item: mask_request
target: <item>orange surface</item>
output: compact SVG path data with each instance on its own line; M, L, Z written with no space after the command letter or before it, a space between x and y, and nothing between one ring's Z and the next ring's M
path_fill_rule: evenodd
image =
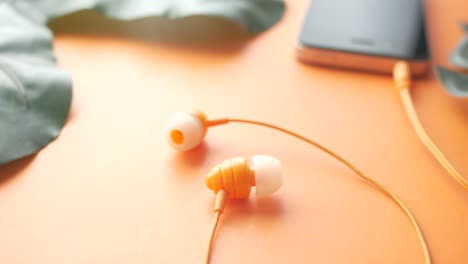
M234 124L211 129L203 146L185 155L175 153L164 143L163 126L173 112L201 108L211 117L243 117L273 122L308 136L348 158L363 171L386 186L404 200L414 213L424 232L435 263L468 263L468 194L447 175L419 142L406 117L390 77L306 66L294 60L294 47L307 1L288 1L288 9L282 21L269 31L246 41L231 41L245 36L236 27L224 21L214 27L199 27L195 32L186 28L204 24L195 19L174 22L158 19L125 25L85 13L77 14L57 22L55 48L60 64L73 76L74 96L70 118L59 139L37 155L0 168L0 263L10 264L157 263L203 263L212 216L213 193L206 188L204 180L213 165L231 157L267 154L282 160L285 174L283 188L269 199L229 202L222 218L214 249L213 263L423 263L422 251L409 221L395 204L326 155L282 134L264 129ZM412 93L423 123L436 143L464 176L468 178L468 100L449 97L432 74L426 78L415 82ZM447 65L447 55L463 35L457 24L462 20L468 21L468 1L458 1L426 0L430 40L435 63ZM217 41L208 36L209 43L202 41L211 31L222 38ZM94 34L110 25L108 33ZM66 24L76 29L66 31Z

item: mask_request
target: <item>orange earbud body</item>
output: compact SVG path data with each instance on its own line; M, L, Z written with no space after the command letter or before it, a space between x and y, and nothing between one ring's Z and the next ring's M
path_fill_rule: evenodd
M253 170L249 167L245 158L233 158L233 159L225 161L213 168L206 179L206 183L207 187L216 193L220 190L225 190L228 194L229 197L236 199L246 199L250 196L251 187L255 185L255 175Z

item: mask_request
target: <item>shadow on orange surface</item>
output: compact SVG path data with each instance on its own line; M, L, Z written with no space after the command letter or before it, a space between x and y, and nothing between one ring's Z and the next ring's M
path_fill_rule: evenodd
M243 223L250 217L254 216L262 221L272 222L276 222L280 220L284 212L283 200L275 198L274 196L268 197L254 197L255 195L253 192L250 199L244 200L229 200L226 206L226 209L222 217L224 223L239 222Z
M200 145L193 149L185 152L179 152L174 151L173 155L170 160L173 166L170 167L174 169L176 176L183 175L180 177L185 177L185 175L195 175L193 172L194 169L201 168L207 157L209 152L209 147L206 142L203 141Z
M28 156L12 162L0 166L0 189L2 185L6 184L11 180L22 172L25 168L32 163L37 154L33 154L33 155Z

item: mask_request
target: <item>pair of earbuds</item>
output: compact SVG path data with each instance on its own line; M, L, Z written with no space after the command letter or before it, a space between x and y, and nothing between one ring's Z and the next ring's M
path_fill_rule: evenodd
M243 199L248 198L252 187L255 187L257 196L272 194L282 186L282 178L281 165L280 161L270 156L259 155L251 157L251 166L246 158L240 157L224 161L218 165L214 166L206 179L206 184L209 189L216 193L220 190L224 190L231 199ZM190 113L178 113L170 120L166 128L166 139L169 145L179 151L187 151L195 148L201 144L206 134L209 127L226 123L227 120L217 120L209 122L204 114L197 111Z
M209 189L213 191L216 195L214 210L215 215L211 231L206 258L206 264L210 263L212 245L214 240L214 235L219 222L220 216L223 212L227 199L247 199L251 192L253 186L256 190L256 194L260 196L272 194L280 188L282 184L282 178L281 165L280 161L270 156L258 155L251 158L249 163L245 157L238 157L227 160L213 167L206 178L206 184ZM205 114L198 111L188 113L183 112L174 115L167 125L165 133L168 144L178 151L188 151L195 148L201 144L206 134L209 127L224 124L234 120L224 119L208 120Z
M275 158L268 156L253 156L250 165L246 158L240 157L227 160L213 167L206 178L206 186L216 194L214 206L214 218L211 230L206 257L206 264L210 263L212 245L220 217L224 210L227 199L245 199L249 197L252 187L255 187L257 195L268 195L273 193L281 187L282 183L281 163ZM381 184L366 175L356 168L353 164L331 150L308 138L284 128L268 123L246 119L225 118L208 120L205 114L198 111L188 113L178 113L168 123L165 133L168 144L178 151L187 151L195 148L201 144L209 127L230 123L240 123L265 127L287 134L319 149L331 156L351 170L357 175L390 198L400 208L410 221L416 233L424 253L425 263L430 264L431 260L428 248L420 227L410 210L403 201Z

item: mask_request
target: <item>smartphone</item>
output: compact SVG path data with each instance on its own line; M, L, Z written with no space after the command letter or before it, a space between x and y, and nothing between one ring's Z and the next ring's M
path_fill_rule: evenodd
M423 4L421 0L311 0L299 36L296 55L299 60L307 63L383 73L392 73L395 62L403 59L409 63L413 75L420 75L428 72L430 56L426 34Z

